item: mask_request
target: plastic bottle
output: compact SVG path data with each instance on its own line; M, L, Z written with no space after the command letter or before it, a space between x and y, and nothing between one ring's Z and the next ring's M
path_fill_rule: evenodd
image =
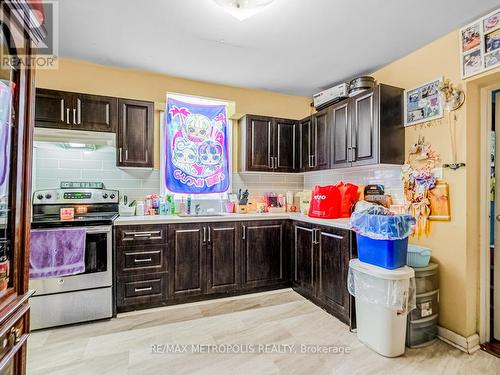
M182 198L180 203L179 204L179 214L184 214L184 216L187 212L186 211L186 203L184 202L184 198Z

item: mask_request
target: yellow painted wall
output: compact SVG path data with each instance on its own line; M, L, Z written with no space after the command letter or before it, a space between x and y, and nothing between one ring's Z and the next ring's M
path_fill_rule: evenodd
M457 132L458 162L467 162L467 167L454 171L444 169L444 178L449 184L450 188L452 221L448 222L432 222L430 236L418 239L414 238L410 241L431 247L433 251L433 258L440 266L440 325L466 337L476 333L478 324L479 236L479 127L479 102L468 98L466 104L457 111ZM460 79L459 35L457 30L373 73L378 81L409 89L442 76L466 89L469 83L477 78L470 78L467 82ZM423 135L427 141L431 142L434 149L439 152L444 163L451 162L451 145L448 122L443 122L429 126L417 125L406 129L406 149L417 140L419 135ZM493 77L500 69L495 70L482 76Z
M153 101L157 110L163 109L167 92L171 92L226 100L236 102L236 112L233 118L238 118L248 113L296 119L301 119L310 114L310 106L311 98L307 97L293 96L266 91L241 88L184 79L137 70L118 68L94 64L82 61L62 58L59 62L59 70L41 70L36 73L36 87L46 88L143 100ZM155 167L159 168L159 115L155 114ZM236 161L238 130L235 123L233 130L233 170L237 165Z

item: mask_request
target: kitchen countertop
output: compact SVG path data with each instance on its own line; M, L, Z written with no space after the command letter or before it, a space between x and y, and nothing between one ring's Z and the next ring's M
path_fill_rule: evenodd
M312 218L299 213L264 213L232 214L226 213L219 216L182 217L176 215L166 216L157 215L153 216L141 216L119 217L114 222L114 226L127 225L167 224L198 223L217 222L240 221L267 220L285 220L289 219L318 225L327 226L343 229L349 229L349 218L335 219L322 219Z

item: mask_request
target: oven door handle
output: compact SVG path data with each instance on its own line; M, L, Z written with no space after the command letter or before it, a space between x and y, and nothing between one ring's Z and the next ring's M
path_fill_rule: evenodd
M99 227L97 226L95 227L83 227L86 229L86 233L89 234L110 233L111 233L112 227L110 226L103 226Z

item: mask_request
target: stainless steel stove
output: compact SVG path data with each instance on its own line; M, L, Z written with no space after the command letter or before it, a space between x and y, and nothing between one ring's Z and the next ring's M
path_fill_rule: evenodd
M83 227L86 231L85 258L85 272L76 275L35 279L30 279L30 289L35 289L35 295L30 299L31 309L31 329L38 329L106 318L110 318L112 313L112 223L118 216L119 191L97 188L86 188L70 187L68 188L35 191L33 198L33 206L32 229L43 230L53 230L66 227ZM59 211L63 208L74 208L74 218L70 220L61 220ZM65 249L56 249L61 252Z

